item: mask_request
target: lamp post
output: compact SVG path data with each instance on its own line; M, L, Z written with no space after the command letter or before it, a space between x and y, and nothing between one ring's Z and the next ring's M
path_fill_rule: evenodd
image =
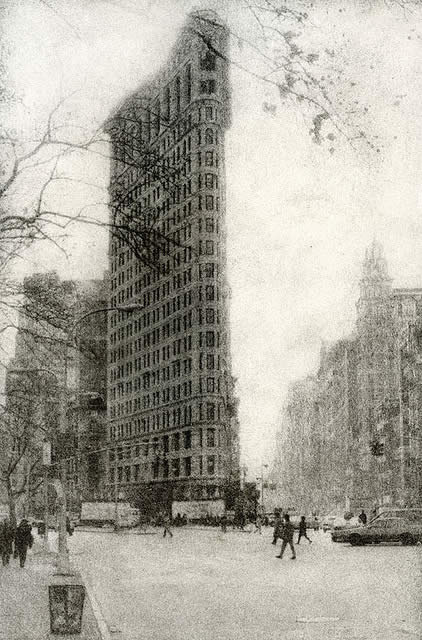
M114 512L114 516L115 520L114 527L117 532L119 529L119 520L118 501L119 496L118 473L118 460L117 462L118 455L118 451L117 444L116 442L114 453Z
M261 504L262 514L266 513L265 512L264 497L264 481L265 483L264 476L264 469L268 469L268 464L261 463L261 476L257 478L261 481Z

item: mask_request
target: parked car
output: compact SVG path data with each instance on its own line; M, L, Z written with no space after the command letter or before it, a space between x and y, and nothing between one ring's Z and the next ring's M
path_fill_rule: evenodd
M331 529L332 531L340 529L348 528L353 527L359 527L363 526L362 522L360 521L358 516L354 516L347 520L343 517L337 517L333 522Z
M392 507L388 507L379 513L375 518L371 519L371 523L375 520L393 517L399 517L417 521L422 522L422 508L412 508Z
M354 546L369 544L378 544L382 542L400 542L404 545L416 544L417 542L422 541L422 522L415 519L392 517L377 517L368 524L354 527L345 527L332 530L331 535L333 542L348 542Z

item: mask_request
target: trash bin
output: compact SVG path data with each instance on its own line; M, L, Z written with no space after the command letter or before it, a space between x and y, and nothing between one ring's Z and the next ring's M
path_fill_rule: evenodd
M58 634L81 634L83 608L85 596L85 586L77 584L55 584L49 586L49 595L50 627L51 633Z

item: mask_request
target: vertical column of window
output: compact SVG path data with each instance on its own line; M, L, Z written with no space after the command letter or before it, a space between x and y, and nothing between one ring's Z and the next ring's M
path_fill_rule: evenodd
M154 123L154 130L155 136L158 136L160 132L161 122L161 106L160 97L158 97L154 104L153 111L154 111L153 115Z
M147 107L144 111L143 116L144 127L143 125L144 133L144 138L145 142L149 142L150 141L151 133L151 106L149 103Z
M181 84L180 79L178 76L175 81L175 100L176 114L180 114L181 104Z
M171 96L170 87L167 87L165 93L165 109L164 116L167 121L167 125L170 121L171 117Z
M138 143L138 147L140 154L142 150L143 137L144 135L144 128L142 118L138 123L138 132L137 130L138 135L137 137Z
M216 92L216 83L215 79L212 74L216 69L216 56L211 51L207 50L206 52L201 53L200 60L200 68L202 73L201 78L199 83L200 93L209 95Z
M192 71L190 63L186 68L185 75L185 92L186 102L187 106L191 101L192 97Z

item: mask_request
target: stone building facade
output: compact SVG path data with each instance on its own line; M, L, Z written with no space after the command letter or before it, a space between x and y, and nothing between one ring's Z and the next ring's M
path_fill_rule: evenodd
M30 275L24 282L22 303L20 308L14 358L9 363L6 376L6 413L16 424L16 429L22 431L26 440L25 451L16 469L15 485L23 485L22 474L29 474L31 487L22 494L23 499L31 498L31 507L42 509L43 496L31 496L32 488L40 485L43 440L50 442L52 450L51 478L62 476L69 507L77 510L80 500L88 490L91 496L94 480L87 471L88 465L101 466L97 455L91 454L88 462L87 451L93 449L94 439L96 448L103 446L104 435L97 437L98 431L105 431L106 354L106 313L90 313L107 306L107 284L102 280L80 281L61 281L55 272ZM99 477L95 480L98 495L101 486ZM60 460L64 460L64 469L60 470Z
M420 504L422 499L421 471L422 379L422 289L393 288L381 246L374 241L366 252L362 270L355 332L349 337L322 348L318 373L294 384L287 399L278 439L278 461L276 465L287 500L307 509L355 511L363 507L368 510L387 504Z
M172 499L222 498L228 477L234 477L237 467L237 414L231 370L226 259L226 203L224 137L230 122L230 94L227 62L228 32L214 13L200 12L191 15L176 44L167 64L150 83L143 86L121 105L106 124L113 152L110 189L112 231L109 244L110 306L138 304L144 307L131 313L117 310L109 314L108 339L108 438L110 447L108 478L110 495L139 496L148 490L157 504L168 506Z

